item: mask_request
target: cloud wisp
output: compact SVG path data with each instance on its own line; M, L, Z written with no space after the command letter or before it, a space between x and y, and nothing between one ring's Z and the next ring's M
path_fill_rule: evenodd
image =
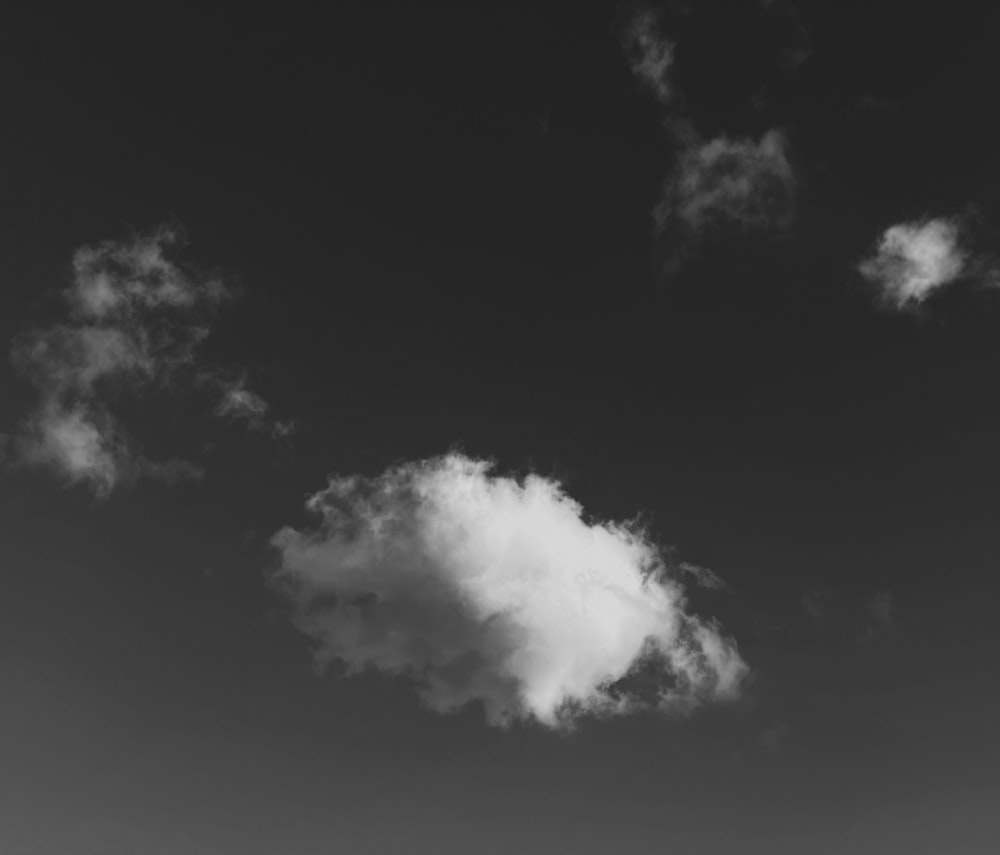
M662 35L657 15L648 9L635 15L626 27L623 42L631 71L664 111L664 122L670 140L676 147L673 164L662 186L662 194L653 211L656 233L668 242L667 266L673 266L706 235L718 229L734 227L743 231L784 231L793 218L796 178L790 158L787 136L778 129L768 130L758 138L723 134L706 138L699 132L691 119L680 110L682 97L671 76L674 60L674 45Z
M217 309L232 297L220 279L200 276L180 265L175 256L183 241L177 230L161 227L149 233L81 248L73 256L71 284L60 294L65 320L50 327L28 331L15 339L10 358L36 389L37 401L15 442L21 461L50 467L70 483L84 483L102 498L116 487L144 477L172 481L199 476L196 465L180 460L155 461L147 459L111 407L120 393L150 388L170 388L194 373L195 351L208 334ZM220 403L224 416L267 405L242 385Z
M313 640L318 663L340 662L351 672L370 669L414 679L428 708L449 713L479 701L490 724L505 726L517 721L535 721L554 728L567 727L583 715L609 716L644 709L688 709L705 700L735 698L747 669L733 642L713 624L688 613L682 587L669 572L662 554L636 526L587 521L583 509L555 482L534 474L521 481L493 474L491 464L454 454L397 466L374 478L336 477L307 503L320 522L313 530L282 529L272 540L282 559L272 581L291 599L297 627Z
M933 293L963 276L970 269L971 255L963 248L959 223L956 219L935 218L892 225L883 232L873 253L861 261L857 269L865 279L877 287L881 300L894 309L905 309L919 306Z
M259 395L247 386L247 379L243 374L235 378L227 376L221 371L205 371L200 377L201 384L213 387L219 395L219 399L213 411L214 415L231 422L242 424L247 430L266 434L274 438L287 437L295 433L296 425L293 420L282 421L274 417L270 404Z
M717 226L735 226L745 231L786 227L790 221L794 202L795 177L788 155L787 139L780 131L770 130L758 141L748 138L715 137L706 141L693 141L679 152L676 165L664 184L662 197L654 212L657 228L662 234L673 228L692 238Z
M180 461L154 462L144 459L107 404L111 388L169 384L177 370L192 362L194 349L207 334L212 313L229 295L223 284L215 279L199 280L184 272L169 256L180 240L176 231L162 228L126 242L110 241L77 250L73 257L72 284L61 294L68 316L65 322L23 334L14 341L12 360L38 390L38 404L26 420L19 444L22 458L29 462L50 466L72 483L85 482L98 496L105 496L116 486L143 476L173 479L198 473L196 467Z
M642 10L629 21L624 33L623 44L632 73L653 96L661 106L667 107L673 100L676 93L671 77L671 72L674 60L674 45L662 35L658 18L651 10Z

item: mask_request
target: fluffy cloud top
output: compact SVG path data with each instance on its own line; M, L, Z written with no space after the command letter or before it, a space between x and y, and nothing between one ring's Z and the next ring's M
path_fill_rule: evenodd
M480 701L489 723L504 725L517 720L535 720L551 727L565 726L583 714L612 715L643 708L666 710L737 695L746 668L735 647L715 626L687 613L681 585L669 576L662 554L636 527L588 521L581 506L552 481L534 474L521 481L491 474L491 464L455 454L392 468L376 478L336 477L307 503L320 520L314 531L285 528L272 539L282 558L274 579L293 601L298 628L313 639L319 663L340 661L351 671L369 668L414 679L428 707L446 713Z
M209 321L216 306L229 296L218 280L193 278L170 259L169 253L180 241L174 230L163 228L127 242L110 241L78 250L73 257L73 283L62 293L69 321L19 336L14 345L12 359L38 389L38 404L26 422L20 446L25 459L53 467L71 482L85 482L99 495L105 495L118 484L141 476L172 479L197 473L193 466L177 461L151 462L138 453L108 406L107 393L112 386L169 383L177 370L191 363L196 345L207 335Z
M894 225L883 233L874 254L861 262L858 269L863 276L878 287L884 301L897 309L921 304L932 292L953 281L964 273L969 258L960 243L959 227L954 220L940 218Z
M723 136L690 144L680 152L676 166L665 183L663 197L654 214L660 230L668 229L672 223L679 223L685 230L696 233L716 225L727 223L746 229L762 229L787 223L791 214L794 197L794 174L787 155L787 142L780 132L773 130L764 134L758 143L749 138L733 139Z

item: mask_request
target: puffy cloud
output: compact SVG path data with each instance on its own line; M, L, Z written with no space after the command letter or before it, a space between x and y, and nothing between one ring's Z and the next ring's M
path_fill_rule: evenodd
M314 641L319 663L341 662L352 672L367 668L414 679L427 706L443 713L480 701L489 723L501 725L531 719L553 727L569 726L579 715L615 715L643 708L684 710L704 700L735 698L747 669L734 644L714 625L688 613L682 588L655 545L635 526L592 521L558 483L534 474L521 481L492 474L490 463L455 454L397 466L376 477L336 477L307 503L320 522L313 530L283 529L272 539L282 558L273 581L293 602L297 626Z
M644 10L633 17L625 29L623 44L632 72L651 93L661 105L666 106L671 102L675 94L670 75L674 57L674 45L662 36L656 14L650 10Z
M899 224L887 228L879 240L875 253L861 262L858 268L863 277L877 286L884 301L898 309L920 304L934 291L954 281L964 273L970 258L961 246L959 224L953 219L939 218Z
M675 167L664 184L663 196L655 211L655 219L661 232L676 224L692 236L716 225L731 224L746 229L762 229L786 225L791 217L795 188L794 173L787 155L787 143L783 134L771 129L756 142L749 138L733 139L723 136L704 141L694 141L680 151Z
M38 390L38 404L25 422L18 444L24 460L53 467L71 482L85 482L99 495L105 495L117 485L142 476L170 480L197 475L198 469L181 461L148 461L141 456L108 406L107 393L111 387L170 383L175 373L192 362L194 349L205 336L214 309L229 296L221 281L191 276L170 259L169 252L181 242L177 231L163 228L125 242L110 241L77 250L73 258L73 279L62 295L69 321L27 333L15 340L11 358Z

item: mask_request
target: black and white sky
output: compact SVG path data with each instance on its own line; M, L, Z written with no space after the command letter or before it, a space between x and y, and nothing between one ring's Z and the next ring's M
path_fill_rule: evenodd
M996 105L998 15L983 4L674 1L658 4L10 5L0 29L0 332L9 349L0 371L0 851L5 855L261 855L523 853L983 853L996 851L1000 827L996 583L1000 552L1000 125Z

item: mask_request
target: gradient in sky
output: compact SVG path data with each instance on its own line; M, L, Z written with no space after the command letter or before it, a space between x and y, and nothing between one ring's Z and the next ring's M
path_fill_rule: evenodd
M774 3L747 4L406 6L11 7L0 36L2 198L0 324L12 357L0 375L0 852L12 855L309 855L348 853L963 853L995 852L1000 825L996 603L1000 336L997 241L1000 132L992 110L997 16L979 5Z

